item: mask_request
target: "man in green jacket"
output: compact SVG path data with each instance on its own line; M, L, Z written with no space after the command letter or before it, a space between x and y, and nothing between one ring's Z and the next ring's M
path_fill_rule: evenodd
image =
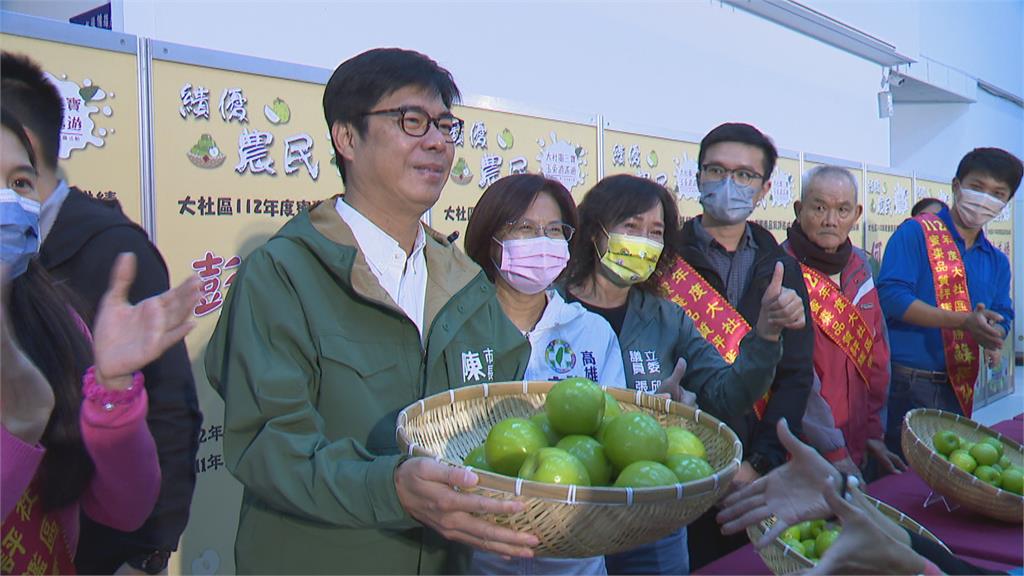
M491 285L479 268L441 236L424 227L418 218L437 201L448 175L462 124L449 110L460 94L450 74L423 54L397 49L374 49L339 65L325 89L324 111L347 192L293 218L278 233L249 256L236 277L206 355L207 374L225 402L224 448L228 468L245 486L234 555L239 573L432 573L460 571L468 545L509 556L531 556L538 539L489 523L473 514L514 512L521 506L457 492L477 482L474 474L426 458L408 458L398 453L394 428L398 411L423 397L465 385L522 378L529 355L529 344L502 312Z

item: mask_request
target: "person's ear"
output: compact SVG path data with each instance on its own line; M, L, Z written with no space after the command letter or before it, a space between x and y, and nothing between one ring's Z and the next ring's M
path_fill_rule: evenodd
M332 142L335 149L342 158L351 162L354 158L358 134L354 126L337 120L331 127L331 132Z
M765 180L760 190L753 200L755 205L765 198L770 191L773 183L769 180Z

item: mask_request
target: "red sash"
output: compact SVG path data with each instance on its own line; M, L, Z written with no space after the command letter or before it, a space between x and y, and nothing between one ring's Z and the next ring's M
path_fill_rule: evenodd
M660 285L668 299L682 308L691 319L701 336L711 343L727 363L732 364L737 358L742 340L751 328L741 314L723 297L695 270L681 257L676 259L670 272L662 280ZM770 391L755 403L754 410L758 419L762 418L770 395Z
M22 495L15 507L0 526L0 574L75 574L75 567L72 554L64 532L54 512L44 512L35 480Z
M920 214L914 218L921 225L933 278L937 308L959 312L972 312L963 261L951 234L943 221L933 214ZM948 376L964 415L970 418L972 414L974 387L979 371L979 346L970 334L960 329L942 328L941 332Z
M822 332L841 349L854 364L862 379L870 386L868 375L872 362L872 351L874 343L873 331L852 302L842 292L840 287L828 277L805 264L801 264L802 273L809 297L809 305L816 328Z

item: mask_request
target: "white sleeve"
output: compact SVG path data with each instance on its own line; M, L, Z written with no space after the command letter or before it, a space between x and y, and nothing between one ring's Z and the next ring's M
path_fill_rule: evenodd
M603 327L607 335L608 344L603 359L603 364L600 368L599 376L600 384L611 387L626 388L626 384L622 354L617 336L608 324L605 321Z

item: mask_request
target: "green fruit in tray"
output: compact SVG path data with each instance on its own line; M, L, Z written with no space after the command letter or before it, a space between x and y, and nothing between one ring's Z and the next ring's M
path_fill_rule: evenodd
M688 430L677 426L671 426L665 428L668 439L668 444L667 455L671 456L679 454L684 454L706 459L706 450L702 441L694 434Z
M610 481L612 473L612 466L605 453L604 446L592 437L579 435L572 435L561 439L557 444L557 448L562 449L576 457L586 467L590 480L590 485L595 486L607 485Z
M485 451L485 445L480 445L472 450L464 459L463 464L470 467L477 469L489 470L486 460Z
M519 477L528 480L547 483L586 486L590 486L590 480L586 467L574 456L565 450L555 447L547 447L530 454L523 463L519 471Z
M508 418L492 427L485 442L485 454L488 465L493 471L509 476L516 476L528 455L540 449L548 446L547 438L542 430L532 421L521 418Z
M605 410L605 393L596 383L584 378L570 378L559 382L552 387L545 400L545 411L555 431L564 435L580 434L589 435L596 433L602 422Z
M714 475L714 470L707 461L701 458L685 454L675 454L667 457L666 464L676 475L680 482L689 482L698 480Z
M635 461L622 470L615 482L614 487L649 488L676 484L678 480L676 475L668 468L661 463L650 461Z
M1009 468L1002 473L1001 478L1001 488L1004 490L1015 493L1019 495L1024 494L1024 470L1017 468Z
M544 412L540 412L531 416L530 420L539 426L546 436L547 436L549 445L556 445L561 439L561 435L556 432L552 427L546 413Z
M948 455L959 447L960 443L960 437L950 430L942 430L935 433L932 439L935 450L944 455Z
M603 432L603 441L608 457L617 469L623 470L631 463L644 460L658 462L664 461L666 455L668 442L666 433L659 423L650 415L639 412L628 412L614 418Z

